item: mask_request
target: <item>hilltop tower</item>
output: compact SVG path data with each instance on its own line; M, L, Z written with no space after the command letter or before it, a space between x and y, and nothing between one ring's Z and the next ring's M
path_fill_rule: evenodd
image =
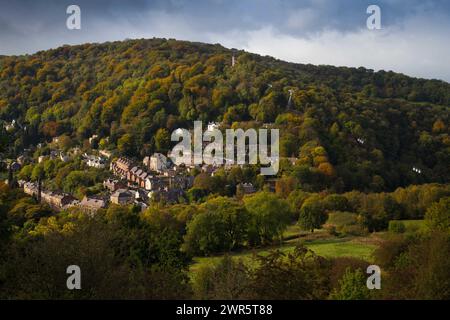
M291 109L292 105L292 98L294 91L293 89L289 89L288 92L289 92L289 96L287 108L288 110Z

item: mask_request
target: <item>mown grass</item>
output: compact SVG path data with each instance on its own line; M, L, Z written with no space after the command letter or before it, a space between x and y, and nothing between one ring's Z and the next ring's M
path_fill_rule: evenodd
M301 228L296 224L294 224L288 226L283 234L283 238L289 238L297 236L299 236L302 232Z
M372 259L372 255L376 247L376 245L365 243L360 243L351 238L341 239L332 238L334 239L320 239L308 241L303 241L303 244L320 256L332 258L337 257L356 257L370 262ZM255 254L261 255L263 256L269 254L270 251L277 249L285 253L292 252L298 242L298 240L285 243L277 247L249 250L231 253L230 256L235 259L241 259L246 264L253 267L256 262L253 258ZM219 256L207 257L200 257L194 258L194 262L190 269L190 273L195 273L200 266L204 265L217 263L224 255Z
M364 244L351 241L321 243L318 241L310 244L306 244L307 247L313 251L318 255L331 258L336 257L353 257L362 259L370 262L372 259L372 255L375 249L376 249L376 245L370 244Z

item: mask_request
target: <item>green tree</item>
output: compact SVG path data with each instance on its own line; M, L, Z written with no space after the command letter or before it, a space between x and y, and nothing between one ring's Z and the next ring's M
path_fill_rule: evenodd
M315 228L320 228L326 221L328 217L327 213L323 204L321 200L316 197L311 197L303 203L302 207L300 211L299 220L299 224L303 229L312 231L313 233Z
M204 172L198 174L194 179L193 187L195 188L204 190L209 192L213 191L214 185L214 180L211 176Z
M125 134L118 140L117 147L118 149L121 154L129 155L133 155L135 152L135 145L133 136L130 134Z
M290 209L288 203L284 200L278 198L275 194L268 192L260 192L253 195L247 196L243 199L245 206L250 214L249 231L249 240L251 244L259 244L270 243L275 239L281 240L283 232L286 228L290 220Z
M299 217L301 208L303 204L307 199L307 198L311 196L310 194L301 190L294 190L294 191L290 193L287 199L288 202L295 219L297 221Z
M332 194L327 196L324 200L324 204L325 204L327 210L334 211L346 211L350 209L349 207L349 203L346 197L342 195L334 194Z
M224 197L217 197L209 200L200 206L199 211L187 225L187 232L184 245L185 250L190 253L207 255L213 253L232 250L244 244L247 228L249 218L246 209L240 204L234 200Z
M370 292L366 285L366 278L361 269L357 269L353 272L349 267L339 282L339 288L332 293L330 297L331 299L340 300L365 300L370 299Z
M92 184L91 175L84 171L71 171L67 176L63 183L63 187L64 191L71 193L73 193L80 187L86 187Z
M33 169L31 176L32 179L35 180L35 181L44 179L45 175L45 171L43 165L41 164L37 164Z
M23 167L17 175L18 178L22 180L28 181L31 179L34 167L30 164L28 164Z
M170 137L169 133L166 129L162 128L158 129L155 135L155 145L156 151L165 153L169 150L170 144Z

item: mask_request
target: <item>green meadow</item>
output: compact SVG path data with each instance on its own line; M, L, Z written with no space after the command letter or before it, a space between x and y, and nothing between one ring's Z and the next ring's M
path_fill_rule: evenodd
M272 250L279 250L286 254L293 251L297 243L301 242L308 248L315 252L317 255L325 257L353 257L362 259L370 262L372 259L372 255L377 246L369 243L364 243L357 238L333 239L301 240L290 241L276 247L264 248L230 253L229 255L235 259L240 259L245 263L250 265L256 262L252 258L256 255L267 255ZM193 273L201 266L207 264L216 264L224 255L216 255L218 256L204 257L198 257L194 258L194 262L190 268L190 272Z

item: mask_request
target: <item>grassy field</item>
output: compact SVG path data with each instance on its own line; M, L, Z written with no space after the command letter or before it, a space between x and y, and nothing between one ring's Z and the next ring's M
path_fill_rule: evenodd
M321 256L328 257L353 257L362 259L370 262L372 258L373 251L375 250L376 246L372 244L365 244L352 241L344 241L340 242L336 241L315 241L309 244L306 242L306 246L317 254Z
M320 239L308 241L303 241L304 245L313 251L318 255L326 257L354 257L363 259L370 262L372 259L372 254L376 247L376 245L368 243L362 243L354 239L347 238L345 239L334 239ZM294 241L290 241L277 247L238 252L230 254L233 258L240 259L245 263L250 264L254 263L252 258L254 254L267 255L270 250L277 249L283 252L287 253L293 250L298 240ZM194 273L201 265L217 263L223 256L214 256L212 257L200 257L194 258L194 262L190 269L190 273Z

